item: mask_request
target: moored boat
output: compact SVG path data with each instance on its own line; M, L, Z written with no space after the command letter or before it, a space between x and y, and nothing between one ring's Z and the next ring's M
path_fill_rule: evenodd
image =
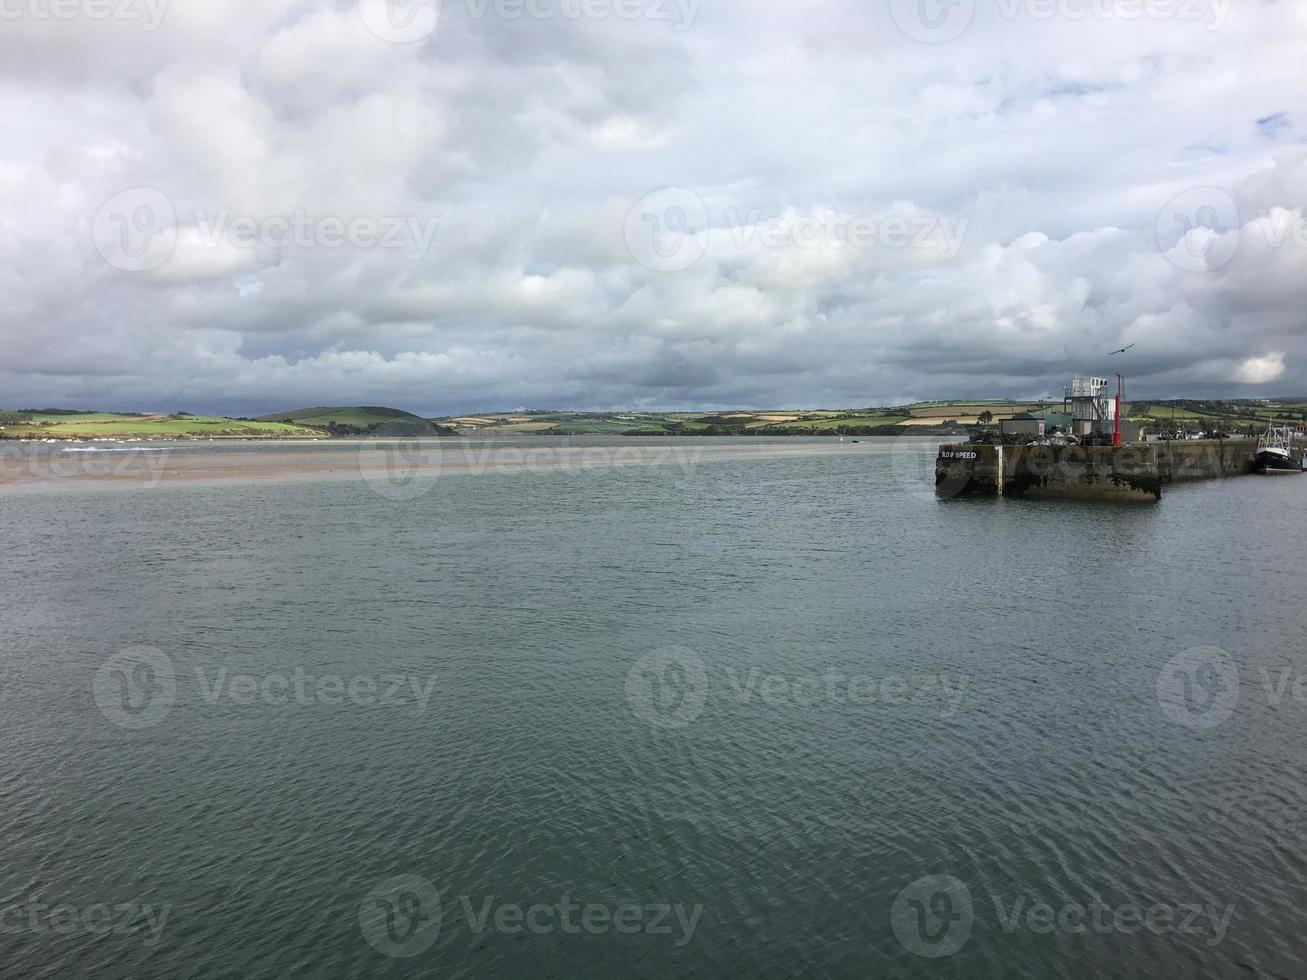
M1254 464L1254 472L1271 474L1303 472L1304 466L1302 460L1293 458L1291 430L1287 427L1276 427L1271 424L1259 439Z

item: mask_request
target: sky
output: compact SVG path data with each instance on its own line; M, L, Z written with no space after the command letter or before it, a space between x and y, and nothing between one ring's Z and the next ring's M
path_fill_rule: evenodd
M431 415L524 408L643 409L859 407L935 398L1059 396L1071 375L1126 374L1128 395L1213 397L1307 396L1307 9L1302 0L822 0L801 4L691 0L0 0L0 405L249 414L320 404L382 404Z

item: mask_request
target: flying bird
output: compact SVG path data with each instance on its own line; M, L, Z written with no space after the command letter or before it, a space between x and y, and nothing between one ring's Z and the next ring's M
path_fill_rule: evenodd
M1108 356L1111 356L1116 354L1123 353L1131 348L1137 344L1133 343L1120 349L1110 352Z

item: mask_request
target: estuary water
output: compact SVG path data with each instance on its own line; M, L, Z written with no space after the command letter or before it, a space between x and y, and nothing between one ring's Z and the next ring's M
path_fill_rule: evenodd
M657 461L618 456L620 439L573 440L595 464L449 466L415 480L355 474L123 485L64 475L0 491L0 735L0 961L13 977L830 977L1299 977L1307 975L1301 924L1307 895L1307 613L1303 605L1305 477L1241 478L1168 489L1159 505L936 499L930 486L931 440L636 440L639 451L685 450ZM563 449L538 438L508 448Z

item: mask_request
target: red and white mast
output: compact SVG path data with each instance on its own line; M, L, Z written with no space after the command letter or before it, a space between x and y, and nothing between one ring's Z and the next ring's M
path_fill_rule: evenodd
M1123 379L1121 374L1117 372L1118 388L1115 403L1114 421L1113 444L1114 447L1120 447L1122 443L1120 418L1123 393Z

